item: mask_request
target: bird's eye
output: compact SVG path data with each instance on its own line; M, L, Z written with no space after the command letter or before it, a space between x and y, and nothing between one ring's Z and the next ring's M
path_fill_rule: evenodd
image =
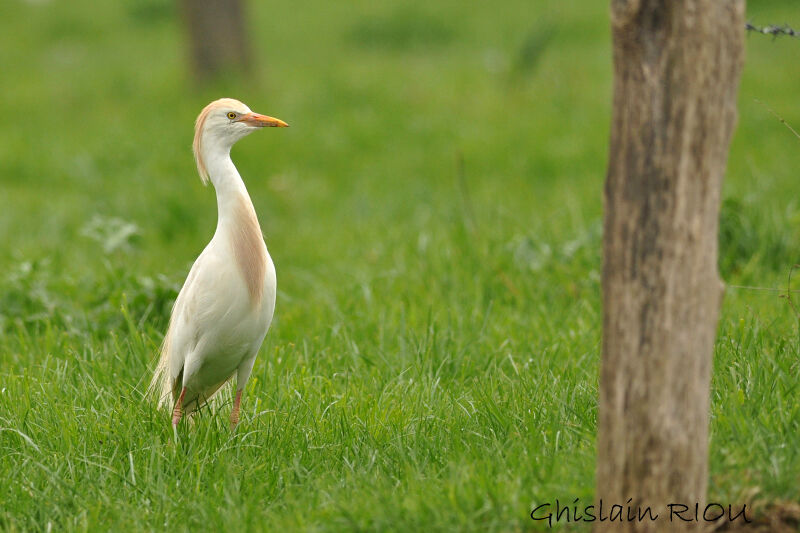
M227 116L230 120L234 120L237 116L238 115L234 112L229 112L228 111Z

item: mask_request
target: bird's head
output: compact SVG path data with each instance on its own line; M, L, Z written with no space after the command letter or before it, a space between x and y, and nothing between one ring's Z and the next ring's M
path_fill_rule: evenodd
M237 100L228 98L222 98L207 105L202 111L196 120L193 147L194 155L201 178L205 184L209 179L204 160L205 152L209 148L221 150L226 152L240 139L260 128L267 127L288 127L287 123L279 119L253 112L243 103Z

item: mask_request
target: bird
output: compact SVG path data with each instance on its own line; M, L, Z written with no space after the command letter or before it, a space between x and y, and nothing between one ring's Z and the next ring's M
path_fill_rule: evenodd
M209 400L236 373L236 391L230 421L232 429L238 425L242 392L249 379L256 357L272 321L275 306L277 282L275 268L266 246L253 204L243 181L230 156L231 147L239 140L262 127L288 127L287 123L279 119L252 112L248 106L233 98L222 98L208 104L196 118L193 145L194 159L203 184L212 183L216 194L218 216L215 234L193 264L175 301L149 390L157 396L159 408L172 408L172 426L175 431L183 415L191 415Z

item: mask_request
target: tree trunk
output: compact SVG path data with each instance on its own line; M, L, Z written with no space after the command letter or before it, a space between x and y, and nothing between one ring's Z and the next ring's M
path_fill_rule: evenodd
M736 99L743 57L744 0L612 0L611 14L614 61L614 92L609 161L605 193L603 288L604 330L600 385L596 504L602 499L606 522L595 521L597 531L666 531L703 528L702 514L708 475L708 430L712 353L723 289L717 270L718 224L721 190L729 145L736 119ZM700 522L685 523L675 515L670 523L670 502L690 506L684 517L694 516L694 503L700 503ZM627 509L648 508L658 520L628 520ZM609 513L613 504L624 506L623 520L609 521Z
M208 79L226 72L240 72L249 70L250 56L242 0L181 0L182 12L189 32L192 66L195 77L200 80Z

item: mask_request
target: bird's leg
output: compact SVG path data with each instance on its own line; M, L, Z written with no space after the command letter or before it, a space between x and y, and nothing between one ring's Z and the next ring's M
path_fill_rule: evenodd
M172 424L175 428L177 426L182 416L182 405L184 397L186 390L184 386L173 410Z
M239 422L239 414L242 389L238 389L235 396L233 408L231 415L231 429L235 428Z

